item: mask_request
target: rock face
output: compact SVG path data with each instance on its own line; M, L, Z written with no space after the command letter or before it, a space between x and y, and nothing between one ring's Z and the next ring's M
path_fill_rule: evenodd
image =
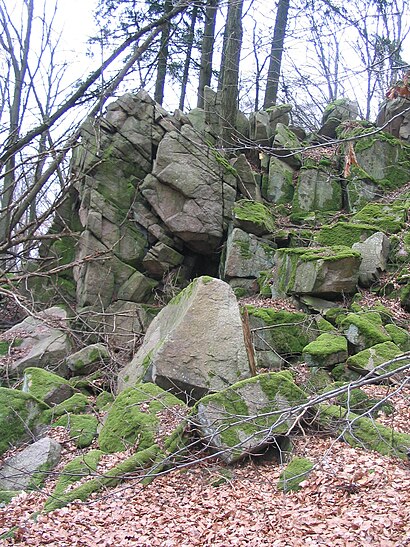
M184 125L179 132L170 132L160 142L152 174L145 178L141 188L141 192L170 231L188 245L192 250L211 254L219 244L230 217L236 194L236 179L222 163L223 159L188 125Z
M232 289L224 281L203 276L194 281L168 304L155 318L148 329L143 344L133 359L119 374L118 391L133 386L140 381L153 382L165 389L171 389L176 392L184 391L196 399L209 392L218 391L250 375L238 305Z
M7 459L4 465L0 469L0 490L25 490L29 488L33 488L40 485L45 476L44 472L52 470L58 463L60 459L61 445L49 437L45 437L31 445L17 455Z
M214 452L227 463L232 463L250 454L258 452L269 444L280 446L280 439L275 439L287 434L288 430L292 427L292 412L281 412L281 410L302 403L306 400L306 396L301 389L296 386L292 380L292 376L287 372L262 374L254 378L240 382L222 392L205 397L196 405L194 419L200 435Z

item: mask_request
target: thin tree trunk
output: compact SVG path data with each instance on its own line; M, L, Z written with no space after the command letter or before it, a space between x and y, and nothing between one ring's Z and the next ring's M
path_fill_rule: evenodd
M269 69L268 70L267 83L264 101L264 107L265 109L275 104L277 100L278 89L284 43L287 23L289 6L290 0L279 0L278 5L271 48Z
M202 41L201 55L199 79L198 92L198 97L197 106L200 108L204 108L204 90L205 86L210 86L212 77L212 68L213 50L215 38L215 29L218 4L218 0L208 0L205 13L204 31Z
M236 124L236 118L238 110L238 94L239 72L240 57L242 42L243 31L242 26L242 20L243 0L230 0L228 10L226 36L227 34L226 47L223 68L223 80L221 102L221 114L222 122L221 135L223 147L224 146L233 144L231 136Z
M189 75L189 71L191 60L192 52L194 41L195 28L197 19L198 8L196 4L192 11L191 18L191 22L189 30L188 38L188 42L182 80L181 85L181 93L179 105L179 109L183 111L185 100L187 87Z
M164 26L161 36L159 56L158 54L157 75L154 96L154 100L158 103L162 105L164 96L165 81L166 79L169 51L170 23L169 20ZM166 15L172 11L172 0L166 0L164 6Z

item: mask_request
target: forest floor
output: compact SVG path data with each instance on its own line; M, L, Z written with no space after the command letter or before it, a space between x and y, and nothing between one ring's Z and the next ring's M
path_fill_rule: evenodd
M284 493L277 489L278 477L285 466L264 457L248 460L229 468L215 458L201 461L204 454L191 453L191 464L159 476L149 485L143 486L135 479L94 495L86 502L76 502L64 508L45 514L40 513L46 498L52 491L59 471L79 452L63 428L56 428L53 436L63 444L63 456L59 466L46 482L41 491L21 494L0 510L0 535L14 527L14 539L3 539L3 545L100 547L123 546L224 546L365 546L398 547L410 545L410 462L351 447L343 442L309 432L302 432L293 439L294 454L307 457L316 463L314 470L301 485L299 492ZM381 415L379 421L400 431L410 433L410 387L405 387L392 397L396 409L392 416ZM129 454L107 455L97 470L103 472ZM371 386L364 388L373 396L385 395L387 387Z

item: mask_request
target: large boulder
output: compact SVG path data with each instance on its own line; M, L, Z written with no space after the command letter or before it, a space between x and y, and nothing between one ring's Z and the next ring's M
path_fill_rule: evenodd
M236 194L236 183L235 172L227 160L211 147L189 125L184 125L179 132L173 131L166 134L159 145L156 159L152 173L146 177L140 188L143 195L171 232L185 242L191 250L205 254L211 254L217 249L231 216L232 209Z
M197 403L194 413L194 420L200 436L204 439L208 447L227 463L231 463L251 454L255 454L270 444L279 447L281 442L280 438L287 435L294 425L295 412L289 409L305 402L307 398L303 391L293 382L291 374L287 372L260 374L252 379L241 381L219 393L206 396Z
M45 437L31 445L18 454L7 459L4 464L0 469L0 490L25 490L39 486L47 476L47 472L51 471L58 463L60 459L61 445L57 442L49 437Z
M339 211L342 206L342 191L338 175L329 167L325 167L321 166L316 168L309 167L300 169L293 199L293 213L316 211Z
M294 188L293 177L295 172L293 168L283 161L275 157L271 157L267 165L267 173L263 175L262 184L262 192L263 196L267 201L278 204L291 203L294 195Z
M141 381L156 383L165 389L171 389L198 398L209 392L218 391L250 375L248 361L243 336L241 319L237 302L234 293L227 283L210 277L200 277L195 280L172 300L155 318L148 329L143 343L133 359L120 373L118 384L119 392Z
M64 363L65 358L70 352L71 345L67 332L64 330L67 325L67 314L62 308L54 307L41 312L37 317L28 317L7 331L7 337L14 335L22 341L19 347L23 354L20 358L12 362L8 368L8 374L12 376L17 376L23 373L26 368L30 367L49 368L63 376L67 374L67 369Z
M349 294L354 293L358 282L359 270L361 259L360 253L344 246L335 246L331 247L278 249L275 254L275 265L273 275L272 293L275 297L279 296L297 294L306 294L333 297L342 293Z

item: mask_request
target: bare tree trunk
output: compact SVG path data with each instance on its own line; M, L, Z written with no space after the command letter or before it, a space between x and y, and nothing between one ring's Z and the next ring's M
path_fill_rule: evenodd
M198 92L198 99L197 106L200 108L204 108L204 90L205 86L210 86L212 77L212 67L213 51L215 36L216 14L217 14L218 0L208 0L206 7L205 16L204 31L202 41L201 55L199 79Z
M14 84L13 95L10 106L10 124L9 135L7 144L12 145L18 141L20 130L21 114L24 107L22 103L22 95L25 77L28 67L28 56L29 52L34 10L34 0L30 0L27 4L27 17L26 22L27 26L19 58L17 56L13 46L13 40L8 28L9 22L5 9L2 3L0 6L0 12L2 31L3 36L0 36L0 43L4 51L10 55L14 76ZM7 237L8 229L10 222L10 209L13 199L16 183L16 159L14 154L7 159L5 166L5 173L1 190L0 201L0 241L2 241Z
M240 57L242 42L243 31L242 26L242 20L243 0L229 0L228 13L225 33L227 37L226 42L226 48L223 65L221 68L223 74L221 104L221 116L222 120L221 137L223 146L232 145L231 135L236 123L236 118L238 110L238 94L239 72Z
M195 5L192 11L191 18L191 22L187 39L187 48L181 85L181 93L179 105L180 110L183 110L185 101L187 87L189 75L189 70L190 66L195 34L195 28L197 19L198 7Z
M271 47L270 60L267 79L267 84L265 93L264 104L265 109L275 104L276 104L283 51L288 15L289 6L290 0L279 0L275 22L274 31Z
M160 43L160 49L158 57L157 72L157 76L155 85L154 100L158 103L162 105L164 96L164 92L169 52L170 23L168 20L162 31ZM170 13L173 7L172 4L172 0L165 0L164 12L166 14Z

